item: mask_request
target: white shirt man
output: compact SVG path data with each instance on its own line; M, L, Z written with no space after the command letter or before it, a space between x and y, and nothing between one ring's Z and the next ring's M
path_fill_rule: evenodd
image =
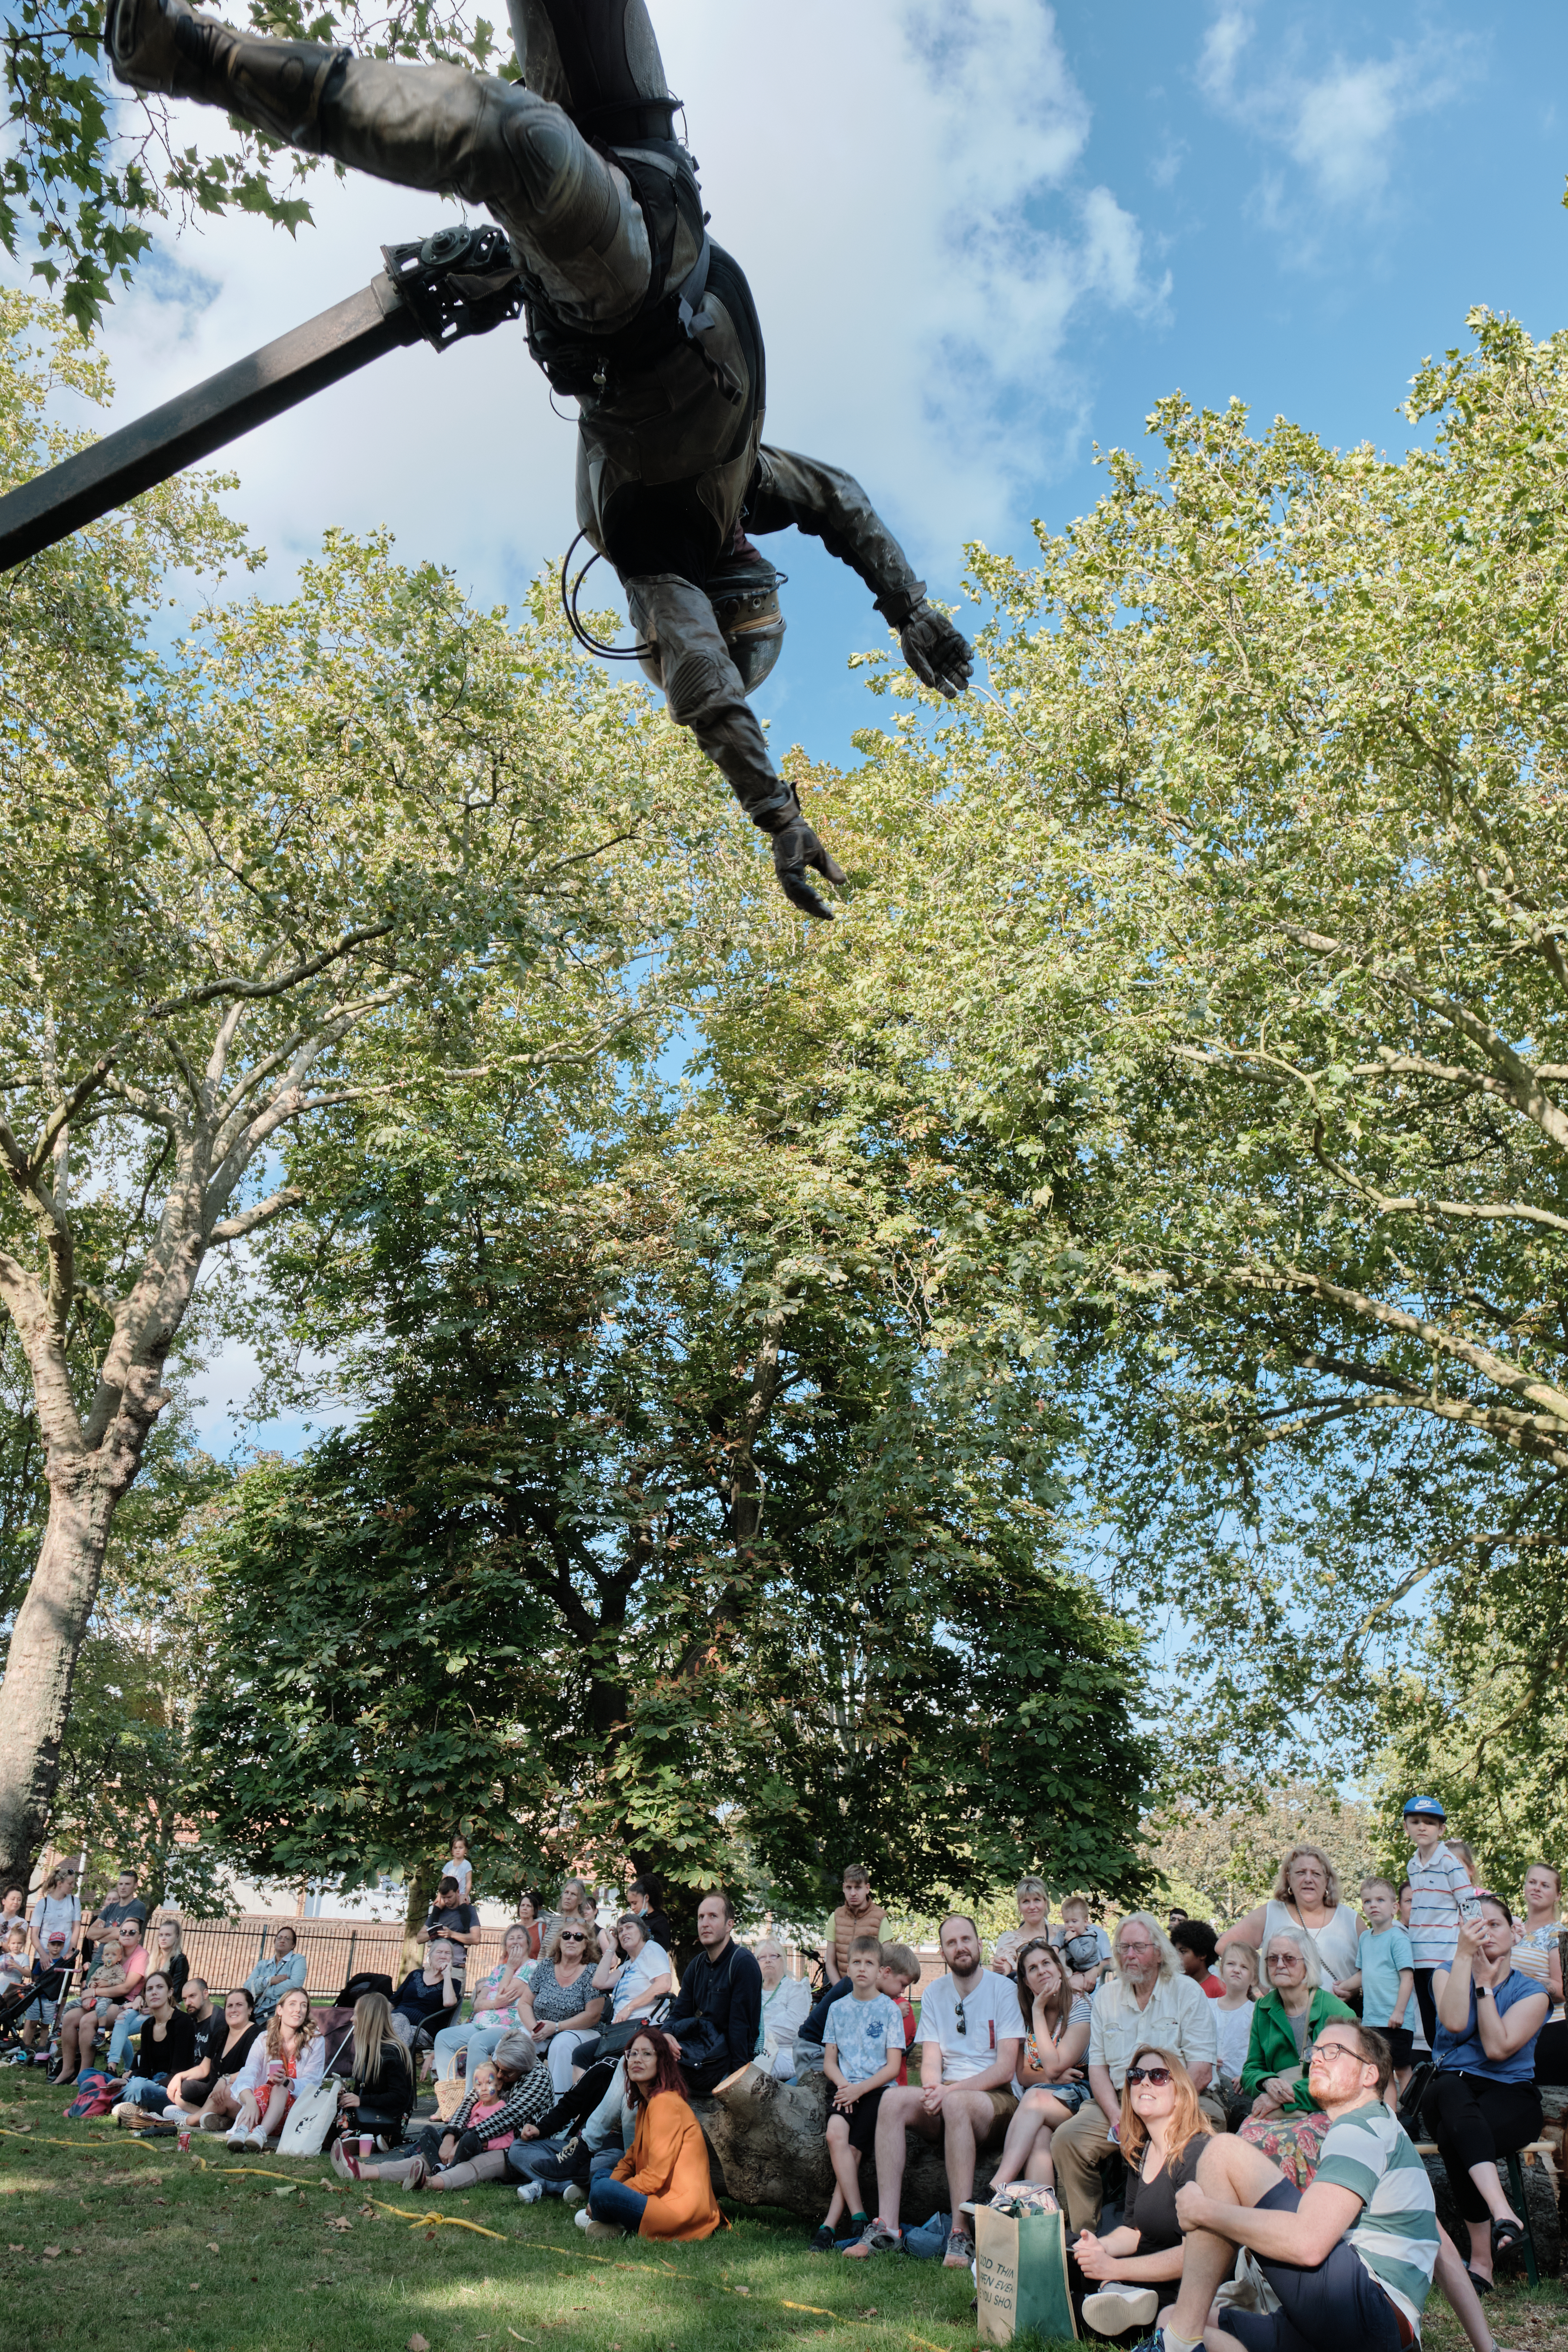
M941 1923L938 1940L948 1972L923 1993L917 2040L921 2068L921 2085L892 2085L882 2093L876 2137L878 2215L850 2254L868 2255L898 2248L907 2130L942 2143L954 2225L945 2255L947 2267L968 2267L973 2247L960 2220L962 2206L973 2197L976 2153L1003 2134L1017 2103L1010 2088L1023 2042L1022 2018L1013 1980L985 1969L978 1927L964 1915L951 1915Z
M1093 2099L1054 2134L1051 2147L1057 2184L1071 2234L1098 2230L1103 2196L1100 2168L1117 2140L1125 2070L1139 2044L1162 2046L1181 2059L1192 2075L1212 2122L1225 2129L1224 2110L1207 2093L1218 2055L1213 2005L1194 1980L1187 1977L1164 1931L1152 1915L1140 1911L1124 1919L1115 1937L1111 1972L1101 1981L1091 2004L1088 2077Z

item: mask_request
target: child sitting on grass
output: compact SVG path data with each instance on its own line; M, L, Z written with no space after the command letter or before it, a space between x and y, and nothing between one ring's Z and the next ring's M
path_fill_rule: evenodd
M898 2004L878 1987L884 1949L875 1936L856 1936L849 1954L850 1995L832 2005L824 2026L824 2070L836 2089L825 2135L837 2184L826 2219L810 2241L810 2251L829 2253L837 2244L837 2223L847 2211L849 2232L858 2236L868 2226L859 2194L859 2158L874 2147L877 2117L883 2091L898 2079L906 2051L906 2028Z

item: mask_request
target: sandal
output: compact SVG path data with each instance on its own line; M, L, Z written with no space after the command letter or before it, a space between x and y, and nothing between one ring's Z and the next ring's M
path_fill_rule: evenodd
M1491 2223L1491 2241L1494 2261L1500 2254L1525 2242L1524 2224L1510 2214L1503 2218L1493 2220Z
M1466 2274L1478 2296L1489 2296L1494 2292L1493 2282L1482 2276L1466 2264Z

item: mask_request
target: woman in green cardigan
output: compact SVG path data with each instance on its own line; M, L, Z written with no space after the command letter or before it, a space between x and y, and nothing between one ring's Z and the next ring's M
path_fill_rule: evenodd
M1297 2188L1305 2189L1314 2177L1329 2119L1317 2110L1306 2083L1306 2068L1313 2044L1323 2026L1332 2020L1353 2019L1353 2011L1321 1983L1321 1969L1310 1939L1302 1931L1282 1928L1268 1938L1263 1960L1269 1989L1254 2005L1247 2054L1240 2079L1242 2093L1252 2095L1251 2113L1240 2127L1239 2137L1262 2149Z

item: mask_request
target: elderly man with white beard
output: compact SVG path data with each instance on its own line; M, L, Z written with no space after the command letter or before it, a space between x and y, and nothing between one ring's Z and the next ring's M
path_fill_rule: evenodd
M1139 2044L1155 2044L1179 2054L1199 2090L1201 2105L1218 2132L1226 2129L1225 2112L1210 2087L1218 2054L1213 2006L1195 1981L1185 1975L1179 1956L1157 1919L1147 1912L1136 1912L1122 1922L1113 1943L1112 1969L1100 1983L1091 2005L1089 2074L1092 2100L1053 2135L1052 2149L1056 2183L1071 2234L1098 2230L1102 2200L1101 2166L1117 2144L1122 2086L1127 2067Z

